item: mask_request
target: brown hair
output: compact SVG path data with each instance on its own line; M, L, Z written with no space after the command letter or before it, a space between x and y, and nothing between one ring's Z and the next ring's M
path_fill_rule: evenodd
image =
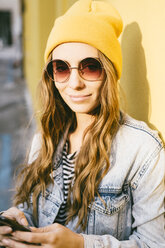
M68 207L68 222L74 217L78 216L78 222L76 227L80 226L84 231L87 223L88 208L89 204L93 202L95 195L99 195L98 190L98 186L110 167L110 163L109 159L112 140L119 126L119 111L118 88L117 77L116 72L112 64L106 56L99 52L99 57L104 67L106 74L105 82L101 90L100 99L100 105L95 114L95 120L87 129L84 135L84 140L79 153L76 159L75 166L75 179L73 187L70 190L70 196L73 196L71 201L69 196ZM36 160L27 166L27 162L18 177L18 184L14 202L16 206L21 203L27 202L28 206L30 205L30 196L33 192L33 206L34 216L37 217L37 198L41 191L44 195L46 187L53 182L51 175L53 155L56 150L59 140L65 129L68 122L76 123L76 118L74 113L64 102L54 84L48 77L44 70L42 79L40 83L40 91L42 102L42 107L40 131L42 139L41 144L41 148ZM75 129L75 125L71 126Z

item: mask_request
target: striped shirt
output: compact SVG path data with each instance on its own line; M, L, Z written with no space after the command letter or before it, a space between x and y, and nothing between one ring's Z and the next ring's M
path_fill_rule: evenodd
M68 154L69 142L67 141L64 146L63 150L61 164L62 162L63 172L63 186L64 200L60 208L57 216L55 220L55 222L59 223L63 225L65 224L67 217L67 202L69 189L73 179L74 179L74 164L75 160L76 152L72 153L73 154Z

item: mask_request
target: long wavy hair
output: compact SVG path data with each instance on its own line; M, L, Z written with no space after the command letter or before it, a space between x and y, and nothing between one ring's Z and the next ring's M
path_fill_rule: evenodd
M76 228L80 226L82 230L86 229L89 206L94 200L95 195L99 195L98 188L101 181L108 171L110 167L110 162L109 158L111 150L112 141L119 127L119 121L120 117L118 91L117 74L112 64L108 58L99 51L99 57L104 67L106 76L100 94L100 104L94 113L95 117L93 122L86 130L81 148L75 162L75 178L73 186L70 190L68 202L68 216L67 223L78 215L78 220ZM40 193L45 194L46 187L53 182L51 175L53 168L53 155L57 148L61 136L64 132L69 121L71 124L73 132L76 128L76 118L75 114L64 102L54 84L47 75L44 69L42 78L39 85L40 91L41 104L42 108L40 121L41 147L37 157L30 165L26 163L18 176L16 192L14 200L15 205L26 202L29 207L30 205L30 197L32 193L34 217L37 218L37 199Z

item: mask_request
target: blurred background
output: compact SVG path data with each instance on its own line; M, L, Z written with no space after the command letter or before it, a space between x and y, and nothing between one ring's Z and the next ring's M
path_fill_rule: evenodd
M27 150L30 145L33 134L35 132L37 125L36 119L31 117L37 109L36 94L36 88L41 76L41 72L44 65L43 57L48 35L53 25L55 18L63 14L76 0L0 0L0 211L8 208L11 204L11 200L13 193L13 174L17 166L23 163ZM124 25L123 32L120 39L123 55L123 71L120 83L123 92L121 96L125 99L122 103L124 107L130 115L137 119L145 121L151 127L159 131L162 138L165 138L165 117L164 113L165 101L164 93L165 91L164 70L165 66L165 34L164 30L165 16L165 0L159 0L155 1L145 0L141 1L133 0L104 0L110 2L117 8L123 19Z
M18 0L0 0L0 210L3 210L7 208L11 205L11 198L13 194L12 187L13 189L13 176L15 169L19 164L23 163L32 133L35 128L35 121L30 122L33 110L30 94L24 77L23 60L24 53L23 44L23 2Z

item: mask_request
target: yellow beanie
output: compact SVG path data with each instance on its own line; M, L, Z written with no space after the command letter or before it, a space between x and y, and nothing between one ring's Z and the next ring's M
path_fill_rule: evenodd
M119 14L115 8L110 4L106 2L99 1L85 0L78 0L64 15L56 19L53 27L48 39L46 48L45 53L45 64L53 49L60 44L68 42L79 42L86 43L96 48L106 55L111 61L116 69L118 77L120 79L122 68L122 59L121 48L118 38L122 30L123 24L122 20Z

